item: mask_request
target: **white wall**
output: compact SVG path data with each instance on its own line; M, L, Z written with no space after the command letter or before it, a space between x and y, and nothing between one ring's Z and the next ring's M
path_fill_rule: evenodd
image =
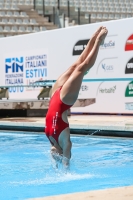
M56 80L60 74L64 72L78 57L78 55L73 55L73 49L78 49L83 47L82 42L89 39L95 30L102 25L107 27L109 32L103 44L100 48L96 62L92 69L84 77L82 86L87 86L86 90L82 91L82 87L78 99L84 99L95 98L95 103L91 105L83 107L76 107L72 108L73 112L122 113L133 113L133 88L131 83L129 89L130 94L125 97L125 92L133 78L133 45L126 45L127 39L130 42L133 37L133 27L132 29L133 18L120 20L98 23L67 28L19 36L15 36L7 38L0 38L0 73L1 71L0 80L0 85L28 84L36 80L44 79ZM28 89L24 88L16 89L10 89L10 99L20 99L36 98L40 89ZM15 58L15 66L18 63L20 67L16 70L13 65L14 60ZM131 50L125 51L125 46L130 49ZM75 45L79 40L81 45ZM75 53L80 54L80 51L76 50ZM126 67L127 65L127 74L125 74Z

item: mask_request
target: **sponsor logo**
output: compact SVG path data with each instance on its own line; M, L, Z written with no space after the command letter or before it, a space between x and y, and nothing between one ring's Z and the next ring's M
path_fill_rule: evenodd
M25 73L26 83L27 85L31 85L36 81L41 80L47 77L47 55L45 54L41 54L37 55L27 56L25 58ZM32 86L31 88L26 88L26 90L31 91L29 90L33 90ZM38 90L36 87L34 90Z
M125 93L125 97L133 97L133 81L132 81L127 85Z
M19 57L21 58L6 58L5 61L5 73L14 73L23 72L23 59L24 61L23 57Z
M105 73L106 72L112 72L114 68L113 65L110 65L103 63L102 62L101 66Z
M19 84L23 84L23 79L24 63L24 58L22 57L15 57L13 58L6 58L5 61L5 83L6 85Z
M86 47L90 39L85 39L87 40L80 40L77 42L76 43L73 48L73 50L72 55L76 56L74 55L80 55ZM101 49L114 48L115 46L115 41L109 40L111 41L105 42L103 42L100 46Z
M117 64L116 60L117 62L117 57L112 57L108 58L104 58L99 64L97 68L97 73L96 71L97 75L99 72L101 75L102 72L106 73L110 73L114 72L115 68L115 67Z
M116 84L115 86L108 88L99 88L99 93L106 94L108 94L115 93L116 89Z
M58 112L57 111L55 116L53 116L53 120L52 127L54 130L54 134L56 134L56 128L58 116Z
M88 91L89 87L86 85L82 85L81 87L81 91Z
M37 81L41 79L45 79L47 76L47 54L42 53L38 54L33 54L32 51L27 54L19 57L17 56L16 58L15 56L11 57L5 58L5 85L21 85L25 84L26 85L30 85ZM19 86L21 87L10 87L9 92L23 92L24 90L24 87ZM39 90L39 88L27 87L29 88L25 88L25 90L29 90L27 91L34 90ZM16 88L20 88L20 89L16 89ZM23 88L23 91L22 89Z
M133 58L131 58L126 65L125 74L132 74L133 72Z
M114 48L115 46L115 41L110 40L109 42L103 42L100 46L101 49Z
M81 40L79 41L74 45L72 55L76 56L74 55L80 55L82 53L86 46L89 41L89 39L85 39L87 40Z
M128 103L130 102L126 103L125 104L125 109L128 110L133 110L133 102Z
M125 51L132 51L133 49L133 34L131 35L130 35L126 41L125 47Z
M40 55L36 56L30 56L25 58L25 62L26 74L26 78L29 79L39 77L37 78L47 77L47 56L45 55Z

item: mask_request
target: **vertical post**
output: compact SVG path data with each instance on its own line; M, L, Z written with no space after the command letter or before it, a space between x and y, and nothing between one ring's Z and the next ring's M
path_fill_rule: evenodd
M55 7L53 7L53 22L55 25Z
M41 0L43 1L43 16L45 16L45 0Z
M67 2L68 13L68 17L70 17L70 7L69 0Z
M59 11L60 9L60 0L58 0L58 4L57 7Z
M63 14L63 26L65 29L65 14Z
M78 23L80 26L80 8L78 6Z
M36 0L34 0L34 10L36 10Z
M91 22L91 14L89 14L89 25Z

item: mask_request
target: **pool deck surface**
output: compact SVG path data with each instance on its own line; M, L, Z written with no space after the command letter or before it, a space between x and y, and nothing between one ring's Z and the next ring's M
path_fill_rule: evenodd
M80 131L78 132L85 130L104 130L111 131L113 130L118 131L128 131L133 132L133 116L129 115L125 116L126 115L72 115L68 117L69 124L71 129L77 129ZM43 132L45 124L45 118L43 117L15 117L11 118L0 118L0 127L1 131L3 128L3 131L5 127L9 127L9 131L11 129L12 131L12 127L22 127L20 128L28 127L31 131L35 129L35 127L38 131L40 127L42 131Z
M46 197L42 198L38 198L30 199L31 200L69 200L67 199L72 200L133 200L133 186L129 186L129 187L116 188L110 189L101 190L85 192L69 194L54 196Z

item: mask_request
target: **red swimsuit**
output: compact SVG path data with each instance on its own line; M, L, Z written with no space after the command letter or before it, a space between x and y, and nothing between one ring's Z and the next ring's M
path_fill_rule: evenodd
M69 124L63 121L62 118L62 113L67 110L72 106L70 105L65 104L61 101L60 96L60 94L61 88L60 88L56 90L56 91L52 97L50 101L49 108L46 117L46 122L45 131L46 135L50 141L49 137L50 136L52 136L56 141L59 145L58 140L59 136L62 131L66 128L69 127ZM53 144L50 140L51 144L53 145Z

